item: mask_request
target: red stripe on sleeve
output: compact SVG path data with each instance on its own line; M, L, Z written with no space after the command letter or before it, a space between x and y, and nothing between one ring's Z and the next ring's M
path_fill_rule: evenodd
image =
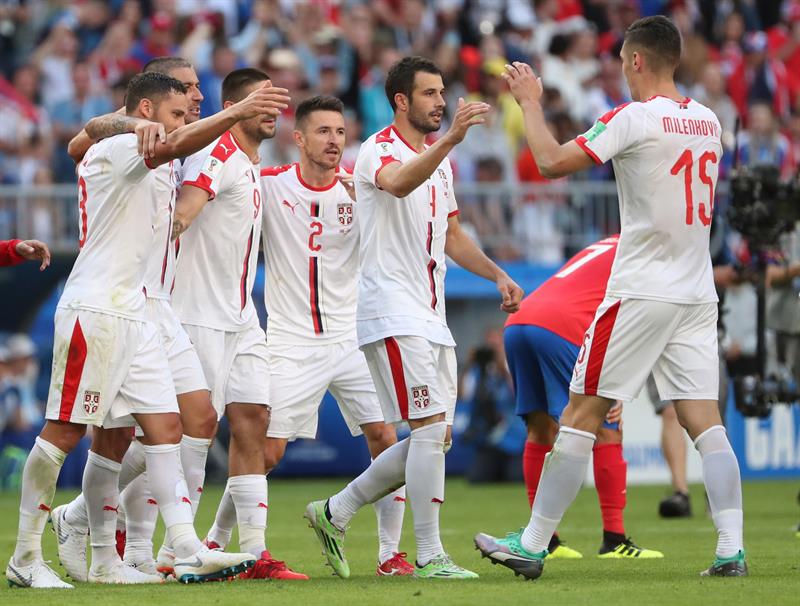
M62 395L59 413L59 421L70 422L87 354L87 344L78 318L75 323L69 346L62 389Z
M603 161L588 147L588 143L587 139L583 136L579 136L575 138L575 141L581 148L595 163L599 165L603 164Z
M406 386L400 349L394 337L389 337L384 339L385 344L397 400L402 419L408 420L408 394Z
M381 164L376 171L374 177L374 184L380 189L381 189L379 185L377 180L380 173L386 166L392 163L401 161L391 156L384 156L380 158Z
M16 250L17 244L22 241L18 239L6 241L0 241L0 266L11 266L16 265L24 261L24 257L19 255Z
M460 210L456 209L448 213L447 217L448 219L458 215L460 214Z
M205 174L201 172L198 176L196 180L192 181L185 181L182 186L193 186L203 190L207 192L209 196L209 200L213 200L216 196L216 192L212 188L212 180Z
M584 387L584 391L585 395L597 395L598 385L610 338L618 313L621 301L617 301L605 311L596 323L587 365Z

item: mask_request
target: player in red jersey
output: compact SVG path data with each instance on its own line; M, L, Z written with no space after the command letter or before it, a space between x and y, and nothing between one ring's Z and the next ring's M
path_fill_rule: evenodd
M702 458L705 484L718 537L713 564L700 574L704 576L747 576L743 538L743 510L739 467L718 411L719 360L717 338L717 300L709 251L709 236L718 171L722 153L720 123L710 109L678 92L673 76L681 57L681 36L674 24L664 16L637 19L626 31L620 57L633 102L618 107L599 119L588 132L562 145L547 130L541 99L544 88L527 64L507 65L504 76L523 111L528 142L541 173L548 178L560 177L612 160L619 194L621 234L606 293L582 344L570 384L569 403L564 411L558 437L544 467L528 526L501 539L481 533L474 540L483 555L531 579L541 576L550 538L583 482L598 430L615 400L631 400L639 391L652 371L661 398L674 400L676 413Z
M553 447L560 419L568 399L568 388L573 368L586 332L604 296L619 237L614 236L589 246L569 260L557 273L524 299L519 310L507 319L504 337L508 365L515 386L516 411L526 422L528 433L523 459L523 472L530 505L534 502L546 456ZM622 433L619 427L621 403L614 407L598 432L593 451L594 474L603 520L603 539L598 558L662 558L662 552L637 547L625 534L623 512L626 502L626 465L622 451ZM554 534L548 546L549 558L581 558L580 553L568 547Z

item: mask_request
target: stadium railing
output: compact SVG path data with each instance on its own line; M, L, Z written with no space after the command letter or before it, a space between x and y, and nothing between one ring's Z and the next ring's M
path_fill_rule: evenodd
M600 237L619 231L619 215L616 184L612 181L571 180L537 184L475 183L456 183L456 195L461 213L461 221L484 249L497 259L526 261L532 263L556 263ZM76 254L79 235L79 214L76 185L65 184L26 186L0 185L0 238L36 238L47 242L55 253ZM727 183L721 182L718 189L718 201L727 192Z

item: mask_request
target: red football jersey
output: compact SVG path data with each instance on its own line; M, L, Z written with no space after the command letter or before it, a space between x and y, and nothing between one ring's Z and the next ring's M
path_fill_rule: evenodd
M606 289L617 248L619 236L612 236L589 246L571 258L560 270L524 299L519 310L508 318L506 325L534 325L548 330L576 345L581 345L585 333L594 318L595 312L605 296Z

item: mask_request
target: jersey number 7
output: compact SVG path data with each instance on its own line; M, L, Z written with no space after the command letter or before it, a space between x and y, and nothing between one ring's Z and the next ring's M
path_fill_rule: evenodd
M678 175L682 170L684 174L684 182L686 211L685 220L686 225L692 225L694 221L694 203L692 190L694 157L691 149L685 149L670 170L671 175ZM708 186L709 196L708 206L701 200L698 205L698 216L703 226L710 226L712 220L714 200L714 183L707 171L707 166L709 162L717 164L717 154L712 151L706 151L700 155L697 163L700 182Z

